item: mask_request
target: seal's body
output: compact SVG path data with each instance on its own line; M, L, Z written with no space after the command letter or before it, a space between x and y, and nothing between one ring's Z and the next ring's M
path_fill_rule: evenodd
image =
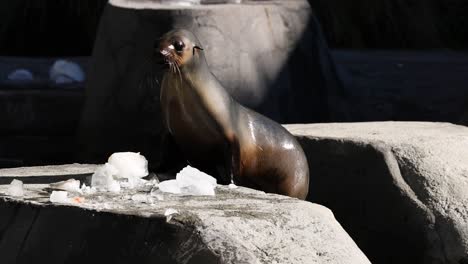
M307 160L301 147L295 138L284 128L279 124L241 105L234 100L210 71L198 40L191 32L184 30L175 30L164 35L160 43L159 50L171 68L164 73L161 90L161 104L164 121L170 133L190 164L210 174L217 174L220 181L228 184L230 180L239 185L279 194L305 199L308 193L309 175Z

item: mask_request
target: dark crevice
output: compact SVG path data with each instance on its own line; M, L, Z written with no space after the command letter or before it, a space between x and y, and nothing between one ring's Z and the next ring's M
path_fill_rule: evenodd
M31 222L30 223L26 233L22 241L18 251L17 254L16 258L17 262L18 260L24 252L25 245L26 245L30 236L31 230L36 227L35 225L38 218L40 214L41 209L35 209L34 215Z

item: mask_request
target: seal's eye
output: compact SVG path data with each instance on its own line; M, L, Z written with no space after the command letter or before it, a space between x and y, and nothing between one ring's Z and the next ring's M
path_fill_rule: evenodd
M182 41L178 40L174 42L173 45L176 51L178 52L182 52L185 46L185 45Z

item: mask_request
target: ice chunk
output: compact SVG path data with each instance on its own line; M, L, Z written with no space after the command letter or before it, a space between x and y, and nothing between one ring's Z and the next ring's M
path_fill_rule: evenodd
M197 184L184 182L179 184L181 191L181 193L187 195L205 195L214 196L215 194L214 188L215 188L213 185L206 181L200 181L196 183Z
M179 184L180 189L182 194L193 195L215 195L214 189L217 183L215 178L190 166L188 166L183 169L176 175L176 179Z
M70 180L53 183L52 183L49 185L53 188L58 189L70 192L77 192L81 193L82 191L80 187L80 181L78 180L72 179L68 179Z
M118 174L118 170L112 165L108 163L105 164L97 168L95 172L92 176L91 182L91 186L99 190L102 190L114 192L119 192L120 190L120 184L114 179L114 175Z
M177 174L175 180L170 180L159 183L159 189L164 192L187 195L215 195L216 179L209 175L189 166L187 166Z
M127 181L120 182L121 187L132 189L136 187L142 186L147 184L146 183L147 181L143 179L135 177L131 177L126 179Z
M55 203L68 203L69 201L68 196L68 192L64 191L53 191L50 196L50 202Z
M188 166L184 168L176 175L176 179L180 182L181 186L195 185L200 182L207 182L205 183L212 185L210 186L216 187L217 182L215 178L190 166Z
M228 185L229 190L230 189L235 189L239 187L233 183L232 183Z
M107 185L107 190L111 192L118 193L116 192L120 192L121 188L121 187L118 181L114 180L111 180L109 183L108 187Z
M12 196L19 197L24 195L23 182L19 180L14 179L10 184L8 188L8 195Z
M111 155L108 160L108 163L115 167L117 170L115 177L120 178L126 178L130 180L133 178L140 178L144 177L148 175L148 162L146 158L142 155L138 153L130 152L119 152Z
M25 69L16 69L7 76L8 80L15 81L19 81L23 82L27 81L31 81L34 79L33 75L29 70Z
M87 194L91 194L95 192L96 190L96 188L91 187L86 185L86 184L83 183L80 189L81 191L81 193Z
M56 60L50 69L49 74L49 78L54 82L58 84L66 83L79 82L83 82L85 78L85 74L81 67L76 63L70 61L64 60Z
M148 175L148 162L145 157L138 153L130 152L119 152L113 154L109 157L108 162L96 170L92 177L91 186L99 190L102 190L114 192L119 192L121 188L127 188L132 189L147 184L147 181L141 178Z
M159 185L159 190L163 191L161 192L166 192L176 194L181 194L181 189L177 180L165 180L167 181L160 182Z

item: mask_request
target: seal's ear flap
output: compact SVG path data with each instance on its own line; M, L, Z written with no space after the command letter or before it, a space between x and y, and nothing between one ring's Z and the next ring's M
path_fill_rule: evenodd
M198 46L194 46L193 49L193 55L195 55L195 49L201 50L205 50L204 49Z

